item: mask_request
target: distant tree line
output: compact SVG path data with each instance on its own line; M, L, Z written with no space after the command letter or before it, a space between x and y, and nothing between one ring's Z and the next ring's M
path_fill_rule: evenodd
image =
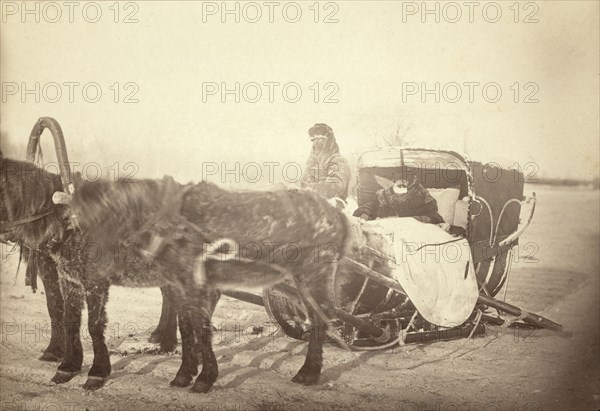
M558 185L563 186L590 186L596 189L600 189L600 178L598 177L589 180L569 178L552 178L548 177L544 178L537 177L531 181L526 181L527 183L534 184Z

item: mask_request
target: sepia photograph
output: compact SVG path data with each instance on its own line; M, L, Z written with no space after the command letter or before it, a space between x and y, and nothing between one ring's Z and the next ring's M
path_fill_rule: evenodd
M593 0L404 1L394 0L201 1L197 0L0 0L0 411L142 410L263 411L314 410L485 411L600 410L600 2Z

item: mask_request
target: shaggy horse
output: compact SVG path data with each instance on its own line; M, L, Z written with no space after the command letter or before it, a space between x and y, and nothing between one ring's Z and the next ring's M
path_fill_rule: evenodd
M177 311L182 339L182 365L170 385L187 386L198 371L198 352L202 357L202 369L192 389L196 392L208 392L218 376L218 365L211 345L212 329L210 322L214 303L220 294L218 290L263 288L285 281L295 285L309 314L311 327L308 351L305 362L292 381L308 385L317 383L322 367L322 348L328 323L334 312L325 287L349 239L349 227L345 216L316 193L296 190L265 192L230 192L208 183L182 186L166 178L160 181L152 180L84 183L75 191L70 206L76 223L87 237L87 244L77 244L74 238L64 244L71 249L76 249L80 258L59 259L60 272L70 276L71 284L80 284L85 291L90 317L90 328L94 349L94 362L85 388L99 388L110 372L110 364L103 337L106 321L104 308L110 283L137 286L169 285ZM79 366L79 357L67 352L60 372L76 371L67 363L75 357ZM74 303L68 306L76 311L81 307Z
M19 244L24 259L27 263L27 280L34 290L37 286L36 279L39 275L43 282L48 311L51 321L51 340L39 360L48 361L58 361L63 358L65 347L65 333L71 333L74 328L79 329L78 319L69 318L66 324L63 320L64 304L55 257L64 248L60 245L75 234L65 216L66 206L54 204L51 199L54 192L63 190L60 176L45 171L28 162L5 159L0 151L0 241ZM160 350L166 352L176 349L176 315L167 302L163 307L160 323L150 337L150 341L160 343ZM78 353L82 344L72 336L67 339L76 347L68 347L68 351ZM166 287L161 289L164 301L169 302L169 291ZM71 286L63 287L69 292Z
M49 253L65 235L65 225L63 221L64 207L52 204L51 197L54 192L63 188L59 176L45 172L30 164L6 159L0 154L0 239L4 242L18 243L21 247L22 255L27 262L27 274L29 279L33 278L32 287L36 288L35 273L39 273L43 283L46 296L48 312L51 320L51 339L40 360L47 361L56 361L62 357L64 352L63 321L63 299L60 291L57 271Z

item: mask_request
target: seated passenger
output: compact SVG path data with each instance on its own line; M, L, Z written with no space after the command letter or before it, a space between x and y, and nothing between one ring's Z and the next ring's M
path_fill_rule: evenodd
M395 183L387 188L383 188L377 191L375 200L357 209L353 215L368 220L379 218L392 217L412 217L422 222L427 223L436 224L445 223L438 211L437 202L421 184L417 180L416 175L408 175L406 180L398 178Z

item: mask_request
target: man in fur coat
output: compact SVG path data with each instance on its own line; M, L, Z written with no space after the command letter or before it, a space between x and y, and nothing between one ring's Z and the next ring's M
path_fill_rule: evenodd
M336 198L346 200L348 193L348 189L351 175L349 163L340 154L338 145L336 142L333 131L327 124L322 123L318 123L309 129L308 133L312 144L312 149L304 171L300 181L302 185L310 187L327 199Z

